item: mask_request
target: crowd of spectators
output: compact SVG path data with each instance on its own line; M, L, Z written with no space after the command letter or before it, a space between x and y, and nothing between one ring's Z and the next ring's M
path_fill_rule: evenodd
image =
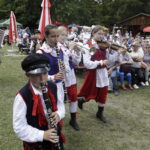
M119 45L120 47L118 50L114 49L111 46L107 49L108 53L108 57L109 63L107 67L108 69L110 85L109 86L109 90L110 92L114 92L115 96L119 94L119 90L120 88L124 90L131 89L137 89L141 87L142 86L149 86L150 80L150 36L143 37L139 35L139 34L134 37L132 36L132 32L130 32L126 31L123 35L120 30L114 30L111 34L108 29L104 27L105 34L103 38L104 40L110 42L108 43ZM18 29L18 33L19 37L17 40L17 44L19 49L19 52L22 53L26 48L28 53L34 53L41 47L42 43L40 39L40 32L36 29L32 34L28 26L24 29ZM78 43L79 42L85 45L90 41L91 35L91 33L93 26L90 27L86 26L80 27L80 31L78 27L75 26L70 29L68 37L68 41L73 41Z

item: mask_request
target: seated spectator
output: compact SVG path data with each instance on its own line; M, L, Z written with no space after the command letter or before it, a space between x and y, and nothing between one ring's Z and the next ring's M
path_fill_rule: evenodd
M149 80L148 82L150 68L150 46L148 45L147 44L144 48L144 54L143 61L146 65L144 73L145 77L145 85L148 86L149 86Z
M19 26L18 31L18 35L21 36L22 36L22 30Z
M134 88L137 89L140 87L138 86L139 84L143 86L145 86L144 80L141 68L142 64L142 59L143 61L144 54L143 50L139 47L139 43L136 41L135 40L132 44L133 50L130 54L130 55L133 60L132 69L131 71L132 75L132 83Z
M113 43L115 43L119 45L121 44L120 41L119 37L116 35L115 35L113 39Z
M86 43L89 39L90 41L91 35L91 28L86 26L83 26L82 32L81 34L80 32L79 39L83 41L83 43Z
M131 84L132 80L131 69L131 65L133 62L132 58L131 57L128 53L127 50L123 49L122 51L121 49L121 53L120 57L121 61L120 66L120 81L122 89L124 90L128 89L125 87L124 80L124 78L127 78L128 84L129 89L133 89Z
M124 36L127 38L129 38L129 34L128 30L126 30Z
M26 26L25 30L29 37L31 36L31 32L28 26L27 28Z
M109 78L111 78L112 82L112 87L113 91L116 96L119 95L117 79L118 74L119 74L118 70L117 66L118 67L120 62L119 57L119 53L111 48L109 50L109 54L108 59L109 63L107 67L108 69Z
M29 37L25 30L24 31L23 29L22 34L19 34L19 38L17 39L17 43L19 50L21 53L25 51L27 54L29 51L30 44L29 41Z
M72 27L70 34L68 36L68 40L75 40L79 38L77 38L77 34L78 28L76 27Z
M31 36L31 40L30 49L30 53L36 53L36 50L40 49L40 48L42 45L42 43L40 39L40 31L36 30L34 34L34 35Z
M22 34L18 34L17 43L18 49L19 47L19 52L22 52L23 44L23 39Z
M23 39L23 43L24 43L28 44L29 42L29 34L25 31L29 28L26 29L26 28L22 31Z

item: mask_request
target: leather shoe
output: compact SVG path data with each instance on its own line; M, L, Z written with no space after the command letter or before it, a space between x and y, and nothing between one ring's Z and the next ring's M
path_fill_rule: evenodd
M85 99L82 98L78 99L78 107L81 109L83 109L83 106L84 100Z
M101 121L104 123L107 123L106 119L103 115L99 115L99 113L96 113L96 117Z
M77 122L75 121L77 120L70 120L69 124L77 131L81 130L80 129L80 128Z

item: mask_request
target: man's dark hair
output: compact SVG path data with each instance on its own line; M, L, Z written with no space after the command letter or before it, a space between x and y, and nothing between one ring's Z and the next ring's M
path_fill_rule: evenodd
M50 34L50 30L53 29L57 29L58 27L54 25L48 24L50 25L48 25L44 28L44 32L46 37Z

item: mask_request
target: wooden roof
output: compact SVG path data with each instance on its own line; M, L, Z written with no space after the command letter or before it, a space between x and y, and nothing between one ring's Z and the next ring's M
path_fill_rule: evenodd
M139 26L144 25L150 25L150 14L149 14L142 13L138 14L134 16L128 18L120 22L119 24L124 25L141 25Z

